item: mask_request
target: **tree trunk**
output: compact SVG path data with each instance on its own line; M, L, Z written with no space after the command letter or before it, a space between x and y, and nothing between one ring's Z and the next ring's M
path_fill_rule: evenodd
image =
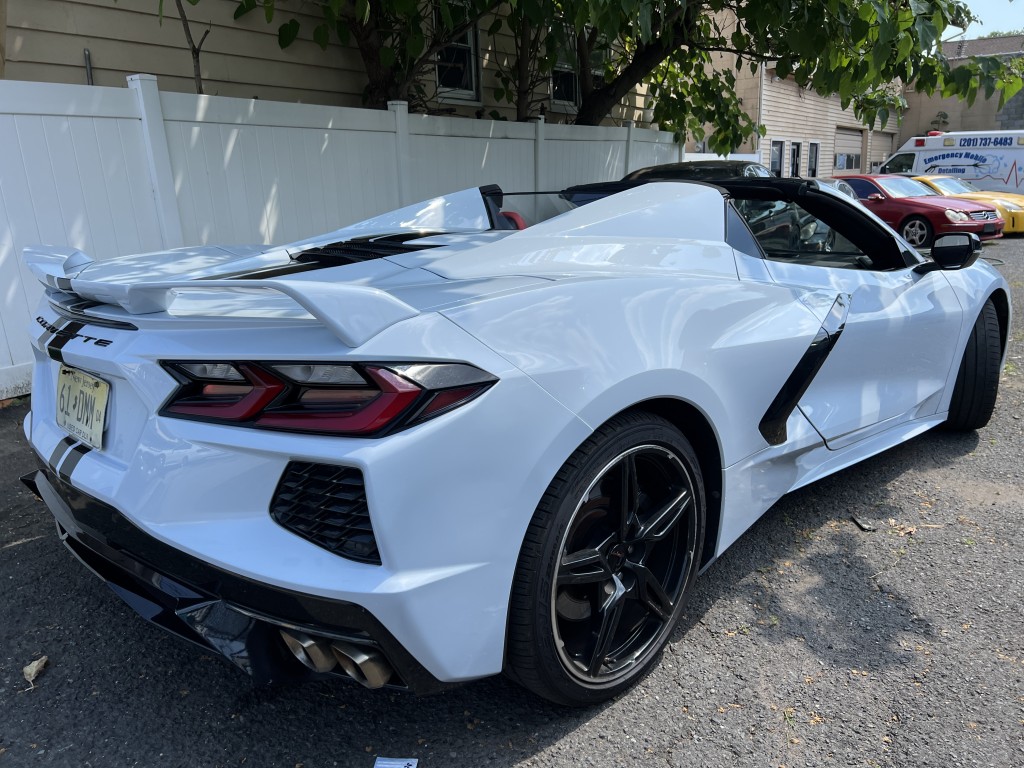
M210 32L208 28L202 36L199 43L195 44L191 33L189 21L186 14L181 0L176 0L176 4L185 35L193 61L194 79L197 94L203 94L204 92L201 70L200 56L202 47L206 39Z
M533 33L532 24L524 17L520 28L516 45L517 50L516 73L516 120L522 122L529 120L533 80L531 76L531 67L533 63L534 48L532 43Z
M611 82L604 83L583 95L582 102L576 116L575 125L598 125L627 94L641 83L649 75L676 49L682 46L688 40L686 19L679 19L672 23L662 35L639 47L630 61L616 76Z

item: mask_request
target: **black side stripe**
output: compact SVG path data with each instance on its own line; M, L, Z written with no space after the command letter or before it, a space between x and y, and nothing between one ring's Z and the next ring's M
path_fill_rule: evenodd
M844 328L849 309L849 294L840 294L836 299L825 320L812 342L772 402L759 423L759 431L770 445L782 445L787 439L786 422L832 350L835 346Z
M81 459L92 449L85 445L80 443L73 447L66 457L57 469L58 475L67 482L71 483L71 476Z
M50 342L46 344L47 353L51 359L60 362L64 361L63 355L61 349L84 328L84 324L77 322L71 322L60 330Z
M252 280L267 279L316 270L339 265L338 263L322 263L317 261L303 262L293 261L284 265L272 266L254 270L247 270L222 274L218 274L197 278L196 281L237 279L242 280Z
M55 471L61 459L76 442L72 437L68 436L60 440L47 460L48 465Z
M45 347L53 337L56 332L65 327L69 322L65 319L58 318L53 324L49 324L43 335L38 339L41 346Z

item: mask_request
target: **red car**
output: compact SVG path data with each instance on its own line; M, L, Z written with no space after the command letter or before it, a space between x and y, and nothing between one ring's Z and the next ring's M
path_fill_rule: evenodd
M924 184L903 176L883 174L879 175L845 175L840 177L855 190L861 203L883 220L914 247L929 247L936 235L963 232L977 233L982 240L1002 237L1004 221L994 208L978 203L939 195Z

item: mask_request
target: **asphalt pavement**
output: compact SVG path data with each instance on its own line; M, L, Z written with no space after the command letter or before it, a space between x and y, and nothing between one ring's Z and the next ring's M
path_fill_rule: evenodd
M16 479L35 465L20 428L28 403L14 400L0 410L0 766L254 766L371 768L378 756L418 759L420 768L479 768L483 766L787 766L987 766L1024 767L1024 553L1020 533L1024 512L1024 323L1024 238L1007 239L983 249L1010 280L1018 312L993 423L974 435L932 432L787 497L777 504L699 580L684 620L657 669L632 691L599 708L570 712L544 703L499 677L426 697L362 689L340 681L255 690L243 673L143 622L61 546L48 513ZM49 662L30 686L22 669L45 654Z

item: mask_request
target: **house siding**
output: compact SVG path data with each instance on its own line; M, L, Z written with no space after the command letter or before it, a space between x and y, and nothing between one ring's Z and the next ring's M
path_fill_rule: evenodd
M859 152L862 157L859 172L870 172L891 153L895 132L895 122L891 121L884 130L869 130L849 109L843 110L838 96L824 97L800 87L792 79L779 79L772 69L762 70L764 79L762 92L763 110L759 119L765 126L767 131L760 144L761 163L769 165L771 141L785 141L783 176L791 176L791 149L793 142L801 142L801 173L806 174L808 144L819 143L818 177L825 177L853 171L849 168L839 169L835 167L837 140L843 153L851 151L842 143L853 131L861 135Z
M87 83L84 49L90 50L94 85L124 87L126 76L139 72L157 75L162 90L194 93L193 63L173 1L167 0L162 23L155 0L49 0L0 0L0 21L5 2L8 6L6 34L0 22L0 75L6 79L77 84ZM295 15L301 22L299 38L287 49L279 49L276 24L267 24L260 8L235 21L236 0L205 0L196 6L184 5L196 42L209 29L200 60L205 94L350 107L360 107L367 80L358 50L333 42L326 53L312 40L312 33L321 17L299 12L310 5L294 0L279 2L282 19ZM497 116L502 119L515 120L514 106L494 99L499 83L496 62L509 56L515 47L506 27L492 37L486 34L494 17L485 17L478 26L479 99L438 98L431 77L425 79L428 112L468 117ZM605 124L643 119L643 88L634 90L612 112ZM571 122L575 113L547 102L548 122ZM538 95L548 96L549 85L538 88Z
M120 0L116 5L108 0L8 0L7 59L5 78L15 80L86 83L84 48L90 51L95 85L123 86L127 75L141 72L158 76L164 90L195 92L192 60L174 4L167 1L162 24L154 0ZM232 17L237 4L229 0L206 0L197 6L185 5L195 41L210 30L200 58L205 92L213 95L309 102L341 106L359 106L366 80L357 51L335 45L327 55L311 39L314 17L297 14L303 24L299 39L285 51L277 45L277 26L266 24L261 13L254 12L236 22Z

